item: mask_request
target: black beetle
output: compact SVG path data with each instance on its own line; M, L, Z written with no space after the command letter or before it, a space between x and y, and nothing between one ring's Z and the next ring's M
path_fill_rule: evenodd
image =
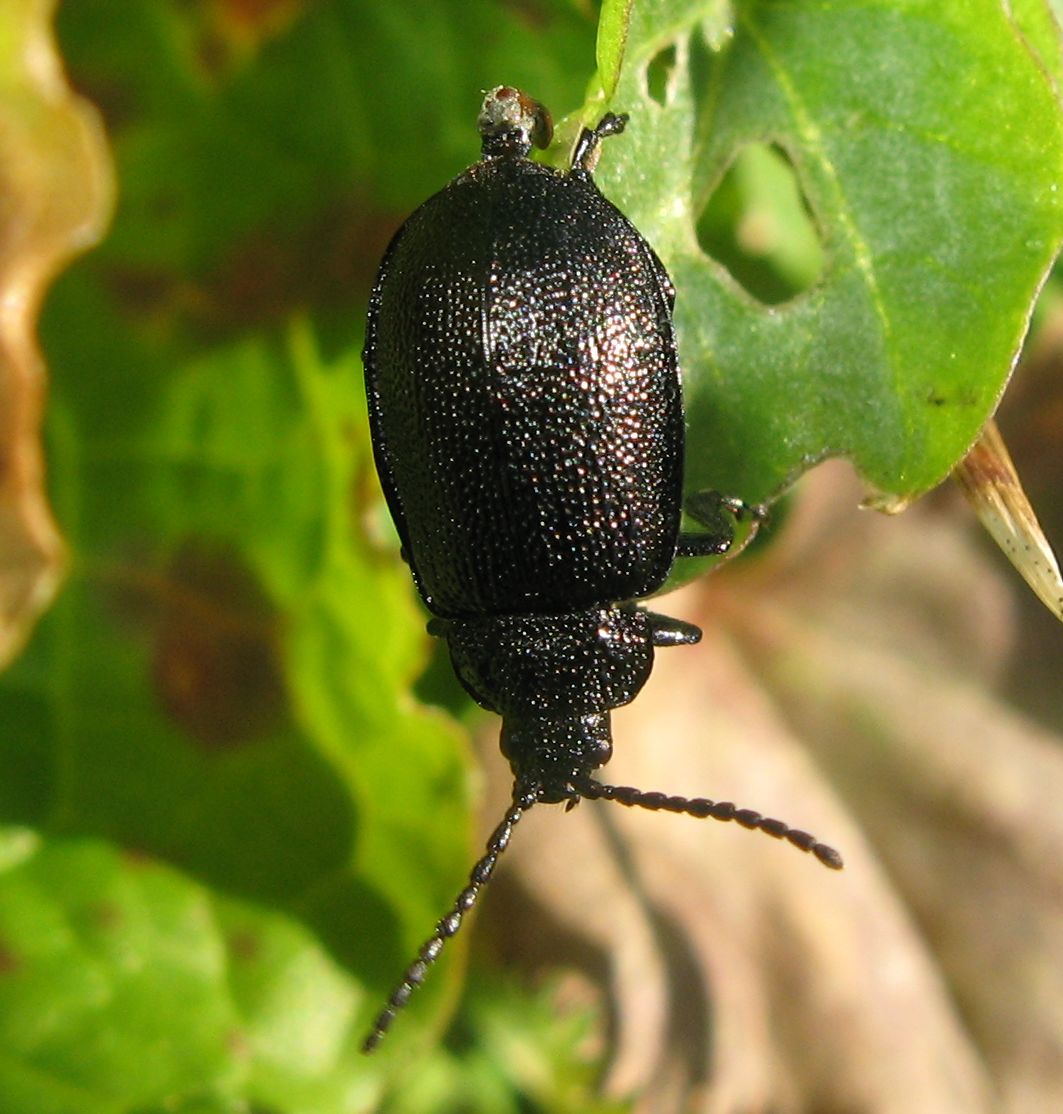
M514 773L513 802L462 891L405 973L364 1043L372 1051L474 903L523 812L536 803L595 798L742 823L811 851L828 867L841 867L839 853L787 825L725 802L681 798L599 783L591 774L611 757L610 710L632 701L651 673L654 647L694 644L700 629L633 604L662 586L676 557L724 553L734 541L729 514L762 516L763 510L709 491L687 502L686 509L708 532L681 533L684 419L672 315L675 290L656 254L627 218L600 193L590 174L602 139L622 132L628 118L611 114L580 134L567 172L532 163L529 148L549 144L552 128L545 108L513 88L502 86L487 93L479 118L483 157L415 211L390 241L371 296L363 360L373 447L382 487L418 590L431 613L429 633L446 639L455 673L476 702L502 716L501 747Z

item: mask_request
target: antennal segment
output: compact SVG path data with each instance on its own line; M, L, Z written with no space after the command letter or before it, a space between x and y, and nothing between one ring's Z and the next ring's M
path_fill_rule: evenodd
M386 1034L399 1011L406 1005L412 994L423 982L429 969L441 953L444 943L459 931L464 917L476 903L480 891L490 878L500 856L507 846L514 828L523 815L537 800L538 788L519 784L514 785L513 803L486 843L486 852L471 870L468 884L458 895L451 909L437 924L433 933L422 946L376 1019L362 1046L363 1053L371 1053Z
M818 841L808 832L790 827L782 821L766 817L754 810L737 808L732 802L716 802L703 798L692 799L655 792L646 792L632 787L608 785L587 778L574 786L582 797L614 801L623 805L690 815L699 818L711 818L722 821L735 821L747 829L761 831L777 839L784 839L801 850L812 854L826 867L836 870L843 869L843 859L837 850Z

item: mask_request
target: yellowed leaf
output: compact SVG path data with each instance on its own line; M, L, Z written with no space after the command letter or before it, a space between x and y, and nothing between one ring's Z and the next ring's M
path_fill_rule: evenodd
M1026 494L996 423L990 420L976 444L952 472L954 477L978 514L985 527L1038 597L1057 618L1063 619L1063 581L1057 559L1043 532Z
M102 129L94 111L66 86L50 31L54 4L49 0L9 0L0 9L0 263L0 668L15 654L60 582L64 549L45 495L45 469L40 443L40 426L45 394L45 370L36 338L36 323L43 294L52 277L77 252L97 241L110 215L113 190L111 168Z

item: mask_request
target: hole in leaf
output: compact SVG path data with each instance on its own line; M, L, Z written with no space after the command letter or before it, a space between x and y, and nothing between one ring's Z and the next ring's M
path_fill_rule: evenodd
M726 267L737 282L759 301L771 305L783 303L815 285L822 271L824 254L819 234L790 157L777 145L749 144L741 150L707 202L696 227L701 248Z
M646 68L646 87L648 96L662 107L667 104L669 97L669 85L676 67L677 57L676 47L674 43L661 50L651 59Z

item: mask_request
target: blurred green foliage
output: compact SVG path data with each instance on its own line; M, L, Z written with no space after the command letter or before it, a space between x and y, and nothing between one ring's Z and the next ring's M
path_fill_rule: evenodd
M358 1055L361 1032L405 962L458 888L470 862L470 761L454 721L409 697L430 653L419 608L381 505L369 451L359 359L365 302L379 255L404 214L477 156L473 121L481 90L502 81L524 87L568 117L561 140L609 104L632 115L628 134L607 144L598 180L655 245L674 275L690 417L690 480L762 499L821 457L849 455L877 490L906 497L934 485L974 438L1003 387L1037 288L1060 242L1061 113L1047 75L1060 76L1059 46L1038 5L1026 5L1023 35L994 0L836 4L658 0L606 4L596 76L596 9L590 1L392 0L66 0L56 29L71 81L105 116L121 192L111 235L52 288L41 329L52 378L46 441L52 497L73 558L64 593L0 688L0 1028L0 1110L19 1112L345 1112L357 1110L600 1110L578 1038L586 1018L555 1018L549 1004L480 973L450 1045L434 1047L459 993L459 941L376 1058ZM456 712L466 707L452 682L435 674L420 690Z

